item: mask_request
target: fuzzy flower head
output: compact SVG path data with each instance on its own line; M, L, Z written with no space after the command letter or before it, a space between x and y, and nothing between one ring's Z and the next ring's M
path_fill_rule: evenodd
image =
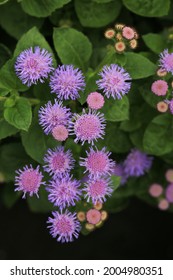
M144 175L144 173L150 169L152 164L153 158L140 151L136 149L132 149L131 151L124 162L124 171L127 176L131 176L138 177Z
M69 125L69 130L71 135L76 135L75 142L81 141L83 145L86 140L89 144L93 144L93 142L99 138L103 139L104 132L105 126L105 122L104 115L101 113L95 111L89 110L88 114L83 108L83 111L81 115L77 114L74 114L73 118Z
M66 100L70 99L74 100L78 98L79 98L79 91L83 91L83 90L85 86L84 77L82 73L78 68L74 68L73 65L63 65L58 67L50 78L50 83L51 91L52 93L56 93L58 98L62 100L64 99Z
M89 209L86 214L87 221L90 223L95 225L95 224L99 223L101 219L101 215L100 211L99 211L96 209Z
M53 180L51 180L48 188L47 189L47 190L49 193L48 197L49 201L53 203L54 205L59 207L61 210L65 208L65 207L74 206L77 201L79 201L82 193L80 189L79 190L80 185L80 181L78 181L74 179L72 179L72 176L66 175L65 177L57 178Z
M106 196L111 196L113 189L111 183L112 183L110 179L99 177L101 178L91 179L86 183L85 184L84 192L86 192L84 196L87 200L87 202L91 202L90 201L94 204L97 204L98 202L102 203L106 201Z
M53 128L52 133L52 135L54 138L55 139L58 141L65 141L68 137L68 129L63 125L57 125L57 126Z
M48 74L53 70L52 63L52 55L48 51L44 49L39 49L41 48L37 46L33 48L32 47L21 52L19 56L17 58L15 65L15 70L16 74L23 84L25 84L29 87L33 84L37 84L38 80L39 81L43 84L45 78L48 78Z
M159 102L158 102L156 106L157 106L157 110L162 113L166 112L168 109L168 104L166 102L162 101L161 101Z
M85 172L89 171L89 177L92 178L97 178L101 176L110 175L113 173L113 170L115 166L115 162L111 159L108 157L112 154L110 152L106 152L106 148L105 147L101 150L95 150L92 148L90 148L89 153L87 150L87 157L85 158L81 158L82 161L80 161L80 166L84 166L86 168Z
M33 165L28 166L26 165L23 169L23 170L20 169L16 171L17 175L15 178L15 185L18 187L14 190L17 191L24 191L23 198L25 198L27 193L30 195L28 196L33 196L35 193L38 198L38 192L41 185L46 183L42 181L43 177L42 173L39 170L39 166L35 169L31 166Z
M124 68L119 66L116 64L112 64L109 66L104 66L102 70L99 75L101 76L101 79L96 82L99 88L99 89L103 90L103 91L107 98L112 97L115 99L121 99L123 95L127 94L129 92L131 85L131 81L130 83L131 78L128 72L126 72Z
M154 82L153 83L151 87L151 90L154 94L158 96L162 96L166 95L168 89L168 85L166 81L162 80L158 80Z
M173 75L173 53L168 53L168 49L165 49L160 55L159 66L162 68L160 69L167 72L171 72Z
M87 103L89 107L89 108L97 110L102 108L104 105L104 98L100 93L96 92L93 92L89 94L87 98Z
M133 39L135 35L135 30L134 32L133 28L126 26L122 29L122 34L125 39L129 40Z
M55 148L54 150L48 149L47 153L44 158L44 162L47 164L44 166L43 165L44 170L55 177L64 176L68 173L70 172L70 171L74 166L74 160L73 158L70 150L64 151L64 147L62 146Z
M153 197L159 197L163 192L163 187L159 184L155 183L151 185L150 184L149 190L149 194Z
M53 218L51 217L49 217L47 223L51 225L48 226L49 229L50 227L50 234L51 234L53 238L57 238L57 241L60 242L64 243L65 242L71 242L75 239L73 238L78 238L80 230L81 230L80 222L78 221L76 217L76 213L72 213L67 210L64 213L60 212L60 213L56 211L57 212L52 212Z
M67 125L68 122L70 117L71 117L70 109L62 105L62 102L58 102L55 98L55 102L53 105L50 100L45 106L40 108L39 113L39 123L42 127L46 135L47 134L52 133L53 129L59 125Z

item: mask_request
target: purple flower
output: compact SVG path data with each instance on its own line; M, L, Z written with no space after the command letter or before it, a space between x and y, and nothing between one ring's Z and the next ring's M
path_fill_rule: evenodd
M77 68L76 69L71 65L63 65L58 67L50 78L50 83L51 91L52 93L56 93L58 98L62 100L63 99L70 99L74 100L78 98L79 96L79 91L83 90L85 86L84 77L81 71Z
M56 206L60 207L61 210L66 207L73 206L74 206L76 201L80 200L80 195L81 197L82 191L79 189L80 185L80 181L78 181L74 179L71 178L73 177L68 175L62 178L57 178L53 180L50 181L49 188L47 188L47 190L49 193L48 197L49 201L53 203Z
M164 71L171 72L173 75L173 53L168 53L168 49L165 49L160 55L159 64L160 62L159 66L160 66L162 71Z
M86 193L83 198L87 198L87 202L91 202L89 201L91 200L93 204L97 204L98 202L102 203L106 201L106 196L111 196L112 192L113 192L112 183L110 179L106 178L98 178L94 179L90 179L86 184L85 182L85 188L82 190L86 192Z
M15 172L19 175L15 176L15 185L18 186L15 190L16 191L22 191L24 192L23 197L24 198L26 197L26 193L29 193L30 196L33 196L35 193L38 198L38 192L41 185L42 183L44 186L45 182L42 181L43 177L42 173L39 170L39 166L35 169L31 166L33 165L28 166L26 165L23 169L23 170L20 169Z
M112 64L109 66L104 66L102 70L103 71L98 74L101 76L101 79L96 82L98 86L99 89L102 89L105 94L107 98L112 97L115 99L121 99L123 95L127 94L129 92L131 85L131 81L130 83L131 78L128 72L126 72L124 68L119 66L116 64Z
M171 99L168 104L169 104L169 109L171 114L173 114L173 99Z
M59 125L67 125L68 122L70 117L71 117L71 113L69 108L63 107L62 102L58 102L55 98L55 102L53 105L50 100L45 106L40 108L39 113L39 123L42 127L45 133L46 134L47 134L51 133L54 128Z
M58 235L57 241L60 242L64 243L65 242L72 242L74 238L78 238L79 233L81 229L80 223L76 218L76 213L72 213L67 210L64 213L60 212L52 212L53 218L49 217L47 223L51 224L47 227L50 228L50 233L55 239Z
M89 144L93 144L94 140L98 141L96 140L99 138L103 139L104 132L105 126L105 122L104 115L98 112L90 110L90 108L88 113L83 109L82 115L76 114L74 114L72 119L69 124L69 127L70 135L76 135L75 142L81 141L83 145L86 140Z
M44 49L40 49L40 48L41 47L37 46L33 48L31 47L21 52L19 56L18 56L15 64L15 68L16 74L22 82L23 84L27 84L28 87L32 85L33 84L37 84L38 80L42 83L44 82L44 78L48 78L48 74L53 70L52 63L52 54L48 52L48 51Z
M44 170L52 175L56 178L58 175L58 177L62 175L65 176L68 172L69 174L70 170L74 167L74 162L75 162L72 156L72 154L70 150L64 151L64 147L62 146L60 146L52 150L50 149L48 149L47 153L44 158L44 160L46 164L47 165L43 166Z
M106 152L106 148L105 147L101 150L95 150L92 148L90 148L89 153L87 150L87 158L81 158L82 161L79 162L80 166L84 166L86 169L84 173L88 171L89 173L89 177L92 178L98 178L101 176L110 175L113 173L113 169L115 166L115 162L111 159L108 157L112 154L110 152Z
M153 157L150 157L144 153L136 149L132 149L131 151L124 162L124 171L127 176L133 176L138 177L142 175L151 168L152 163L153 159Z

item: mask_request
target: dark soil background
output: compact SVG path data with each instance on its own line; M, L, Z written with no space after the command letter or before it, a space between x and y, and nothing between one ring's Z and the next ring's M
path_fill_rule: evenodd
M119 213L110 215L102 228L98 229L87 236L81 236L75 242L68 244L62 244L58 243L50 236L46 226L47 215L43 214L37 214L30 212L24 200L17 203L12 209L8 210L1 205L0 210L0 259L89 259L163 259L173 259L173 236L172 232L173 228L173 217L171 213L160 211L136 199L132 199L129 207Z

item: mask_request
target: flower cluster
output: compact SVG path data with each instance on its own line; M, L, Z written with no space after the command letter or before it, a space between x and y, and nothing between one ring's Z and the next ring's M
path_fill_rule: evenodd
M136 48L138 44L137 40L138 38L138 34L134 28L127 26L123 24L117 24L116 23L115 28L110 28L105 31L105 37L108 39L112 39L114 43L114 47L117 53L122 53L127 49L134 49Z
M159 101L156 106L157 106L157 110L162 113L164 113L168 111L168 109L171 114L173 114L173 90L172 92L173 85L172 81L173 69L173 53L169 53L167 49L165 49L160 55L159 64L159 68L157 71L157 75L159 78L152 83L151 88L152 93L159 97L163 98L163 100Z
M166 188L164 188L161 184L157 183L152 183L154 184L150 185L148 191L150 195L151 196L157 200L158 208L161 210L167 210L170 206L170 204L173 204L173 169L168 169L165 173L166 184Z
M89 146L85 157L80 157L79 164L84 171L84 178L78 181L72 174L75 164L72 151L61 144L53 148L47 150L43 158L44 162L43 168L44 172L48 174L51 179L47 182L42 181L43 175L38 166L35 170L31 165L17 171L16 182L17 187L15 191L23 191L25 199L27 193L31 196L36 194L39 199L39 189L43 184L48 194L48 199L57 209L48 220L48 227L52 236L61 242L70 242L77 238L81 229L81 216L77 213L69 211L69 207L74 207L77 203L81 203L85 202L88 206L84 219L87 221L85 226L88 230L102 223L107 217L107 212L103 210L101 213L98 205L103 205L107 198L111 196L113 192L113 184L111 177L115 168L115 163L111 158L111 153L107 151L106 146L99 150L96 146L97 140L104 138L105 133L106 121L103 113L97 111L104 107L105 100L102 94L98 92L89 92L86 102L89 107L78 113L73 113L70 107L64 105L62 101L71 100L74 102L79 97L85 87L84 77L81 71L72 65L63 65L53 68L51 55L46 50L35 47L36 48L23 51L16 60L15 69L16 73L23 83L25 83L29 86L38 82L43 82L43 78L47 78L50 72L50 90L51 94L56 94L54 101L49 101L45 104L41 106L38 112L38 120L41 127L46 136L51 134L53 138L59 142L66 141L71 135L75 142L83 146L86 142ZM101 78L96 83L103 92L107 98L113 97L119 99L129 92L131 85L131 78L128 72L123 68L114 63L109 66L104 66L100 74ZM23 59L23 65L18 64Z

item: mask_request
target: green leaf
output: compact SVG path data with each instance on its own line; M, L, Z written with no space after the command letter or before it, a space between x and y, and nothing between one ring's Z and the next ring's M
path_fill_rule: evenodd
M19 79L16 75L14 69L14 67L15 59L9 59L0 70L0 95L5 95L9 92L13 90L20 91L25 91L28 89L26 85L23 85Z
M101 148L105 146L106 146L109 151L116 153L125 153L129 151L132 147L131 143L129 139L128 134L122 131L118 128L117 123L107 122L105 134L104 139L104 141L100 140L97 144L98 147Z
M141 107L138 106L140 105L131 105L130 108L130 115L129 120L127 120L123 121L120 125L120 129L124 131L129 132L137 130L141 125L142 124L140 116L141 114ZM142 117L143 119L143 116Z
M139 79L148 77L154 75L156 71L156 65L151 62L150 60L145 57L141 55L136 53L129 52L125 54L125 55L127 59L126 63L124 67L129 73L132 79Z
M28 99L21 97L17 99L15 104L13 107L9 107L5 108L4 113L4 117L7 122L17 128L20 129L27 131L28 130L31 123L32 117L31 105L30 104L28 100Z
M63 7L63 6L71 1L71 0L34 0L22 0L22 2L21 4L24 11L30 15L37 17L45 17L49 16L52 12L59 8Z
M158 54L164 50L166 47L167 49L167 43L165 39L162 35L158 34L150 33L147 34L142 36L143 39L147 47L155 53Z
M20 4L13 0L8 3L0 8L0 24L5 31L10 35L15 38L18 39L27 31L33 26L37 26L39 29L42 25L44 20L33 17L32 17L26 14L22 9Z
M15 174L15 170L16 170L23 167L24 165L32 163L31 162L31 158L28 157L23 147L20 143L10 143L8 144L2 145L0 148L0 172L4 175L5 179L5 181L9 182L10 181L14 181Z
M151 154L157 155L157 156L166 154L172 151L173 151L173 119L172 115L168 114L163 114L165 115L160 115L154 118L148 126L144 134L143 143L145 151Z
M22 143L28 155L32 158L38 162L42 164L44 163L43 158L48 148L53 148L59 145L59 142L53 139L54 138L50 135L51 136L46 136L43 131L41 127L38 123L38 114L37 109L36 107L34 117L32 121L32 123L28 131L29 132L23 132L21 133L22 139Z
M0 69L5 63L5 62L9 60L11 56L11 52L5 45L1 44L0 45Z
M71 64L84 70L91 55L92 51L92 46L88 38L82 33L72 28L54 28L53 39L55 48L59 57L60 57L62 63L65 64Z
M0 119L0 140L15 134L18 132L18 129L11 125L6 121L4 119Z
M4 190L3 188L2 196L3 204L8 208L14 207L13 206L17 201L20 198L21 194L20 192L15 192L14 189L14 184L10 183L8 183L7 185L6 183Z
M112 98L106 100L104 106L101 111L104 113L106 120L114 122L115 121L120 121L127 120L129 117L129 101L127 97L126 96L122 96L124 97L120 100L117 99L115 100Z
M114 213L119 212L126 208L127 207L129 203L129 199L127 198L122 198L118 197L118 199L116 196L111 196L104 204L104 209L110 213ZM115 195L116 195L117 190L116 192L115 190Z
M31 197L27 197L27 202L31 211L36 213L38 212L45 213L53 211L54 209L53 205L49 202L48 198L48 194L44 187L41 187L38 194L39 194L39 199L35 196Z
M127 9L139 15L147 17L161 17L168 14L170 6L170 0L123 0L123 2Z
M85 103L88 95L90 93L97 90L97 86L96 81L98 78L98 74L91 69L90 68L86 74L86 80L85 78L86 83L86 86L84 92L81 92L80 97L79 99L78 97L78 100L81 104L82 105Z
M101 27L106 25L110 23L115 20L118 16L120 12L121 8L121 1L117 0L112 1L108 3L97 3L93 1L85 0L75 0L75 9L78 17L82 25L88 27Z
M118 188L121 182L121 177L119 176L112 175L111 178L112 183L114 191Z
M8 2L10 0L0 0L0 5L2 5Z

